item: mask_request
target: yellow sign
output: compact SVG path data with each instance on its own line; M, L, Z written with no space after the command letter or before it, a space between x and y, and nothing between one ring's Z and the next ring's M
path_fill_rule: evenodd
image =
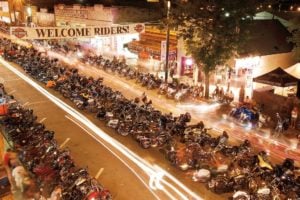
M27 27L10 27L11 36L22 39L49 39L70 38L92 38L98 36L106 36L104 37L115 35L131 34L136 33L140 33L144 32L145 26L144 24L131 24L127 25L121 25L101 26L97 26L75 27L37 27L33 28Z

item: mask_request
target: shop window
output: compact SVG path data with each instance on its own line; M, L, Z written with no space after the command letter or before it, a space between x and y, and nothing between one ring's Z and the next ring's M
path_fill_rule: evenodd
M182 57L181 62L181 75L192 77L193 75L193 60L192 62L191 58L186 57Z

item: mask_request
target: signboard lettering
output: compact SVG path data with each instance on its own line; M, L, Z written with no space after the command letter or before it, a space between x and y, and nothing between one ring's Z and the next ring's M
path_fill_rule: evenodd
M160 51L161 54L160 59L161 61L165 61L166 59L166 40L162 41L161 42L161 53Z
M139 33L144 31L144 24L132 24L128 25L122 25L102 26L98 26L76 27L38 27L34 28L26 27L11 27L10 30L11 35L21 39L48 39L71 38L85 38L99 36L104 36L119 35L126 34Z

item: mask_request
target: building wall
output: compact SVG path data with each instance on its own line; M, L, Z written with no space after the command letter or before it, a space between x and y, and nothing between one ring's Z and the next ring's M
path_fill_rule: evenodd
M71 6L68 6L63 4L59 4L54 7L55 18L55 22L56 26L109 26L115 24L114 18L114 14L119 13L115 11L116 7L105 7L102 5L87 6L83 6L75 4ZM134 39L138 39L138 32L133 34L119 35L114 36L102 37L98 37L82 39L78 39L77 41L80 41L81 44L83 44L88 48L92 48L96 49L97 53L110 57L117 55L117 56L126 54L127 53L124 48L124 44L129 42Z
M254 70L253 74L254 76L255 77L268 72L278 67L287 68L297 63L295 56L293 52L288 52L290 53L285 53L277 54L262 56L261 59L261 63L258 69Z
M55 15L56 25L59 26L69 25L78 26L86 26L105 25L103 24L108 25L113 23L113 19L112 8L105 7L101 5L87 6L82 6L74 4L75 5L69 6L62 4L58 4L60 5L55 5L54 9Z
M232 58L231 60L235 60L234 68L235 70L235 76L231 80L231 85L237 87L244 85L246 90L246 95L251 96L253 89L261 88L261 87L265 86L264 84L254 83L253 78L269 72L279 67L281 67L284 69L289 67L295 64L296 62L295 58L294 53L291 52L287 53L275 54L263 56L257 56L240 58L236 59ZM278 90L276 88L275 93L278 93Z
M37 12L36 17L36 24L39 26L55 26L55 15L53 13Z
M291 22L288 21L273 14L265 11L264 12L260 12L255 15L254 19L257 20L275 19L277 19L286 27L287 27L291 26Z

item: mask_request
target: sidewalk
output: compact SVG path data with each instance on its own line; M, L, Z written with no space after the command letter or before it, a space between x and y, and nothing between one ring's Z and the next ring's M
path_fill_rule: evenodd
M4 141L4 137L3 139L2 135L0 135L0 149L1 163L2 165L2 161L5 149L6 149ZM7 200L11 200L16 199L11 192L10 190L5 196L1 196L4 194L0 194L0 199ZM4 169L6 176L7 176L6 172Z
M20 189L15 185L14 181L9 183L14 185L13 186L12 188L10 185L10 190L9 194L4 197L0 198L0 200L24 200L23 195ZM1 164L2 162L3 156L5 152L9 147L6 140L5 139L0 130L0 148ZM6 173L8 172L4 169L5 172L7 176L10 176ZM14 179L13 176L12 179ZM13 187L13 191L12 189Z

